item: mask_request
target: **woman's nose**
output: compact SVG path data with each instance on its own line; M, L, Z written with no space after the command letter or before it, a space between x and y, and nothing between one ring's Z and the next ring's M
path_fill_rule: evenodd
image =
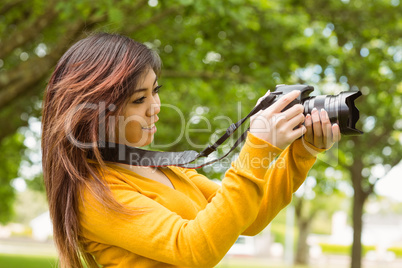
M157 115L160 111L160 105L161 107L160 101L158 96L154 97L152 102L147 110L147 116L152 116Z

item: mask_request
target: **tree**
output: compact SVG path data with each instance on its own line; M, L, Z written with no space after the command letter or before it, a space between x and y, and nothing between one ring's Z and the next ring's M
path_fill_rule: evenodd
M24 136L20 133L16 133L2 140L0 144L0 149L2 153L0 155L0 211L0 223L7 223L14 213L12 204L15 198L15 191L13 187L11 187L12 181L18 176L19 164L23 156L24 144L23 146Z
M343 183L342 176L342 172L331 167L328 167L327 163L322 162L315 165L314 169L310 171L310 175L295 196L293 202L295 208L296 222L298 229L298 235L295 259L295 264L307 265L309 260L309 246L307 242L308 234L309 236L313 223L319 214L325 212L325 215L330 216L335 212L344 208L344 202L347 196L339 190L339 183Z
M38 1L30 2L16 0L5 2L0 9L0 37L0 117L4 124L0 131L0 142L23 126L27 126L29 117L40 117L40 108L37 104L41 98L49 74L59 58L70 45L90 32L95 30L119 32L145 43L159 52L164 62L162 82L166 84L165 88L175 89L167 93L166 104L176 105L188 122L196 113L196 108L203 107L203 116L216 119L225 114L227 119L213 120L209 133L187 133L186 142L174 142L178 132L175 126L181 126L180 118L173 111L165 107L166 121L161 123L158 133L159 146L171 143L170 147L164 149L177 150L188 149L189 145L198 149L208 143L213 129L221 131L227 127L230 120L235 121L244 111L234 109L236 102L240 102L247 112L255 104L257 97L291 74L288 68L297 57L300 61L309 54L305 51L291 57L286 56L293 47L285 41L288 36L303 37L301 22L307 21L302 11L290 19L285 19L278 15L282 12L292 12L291 5L278 3L270 4L244 0L227 2L179 0L154 4L143 0L132 3L108 0L98 1L95 7L91 1ZM220 178L220 167L212 170L205 169L211 176ZM265 77L275 70L276 82ZM194 127L205 128L202 124L191 122ZM269 16L273 18L269 23L264 23ZM219 109L208 109L208 107L219 107ZM230 101L222 102L222 98Z
M398 79L401 75L401 40L395 37L401 36L401 7L398 1L298 0L276 1L236 0L224 1L201 1L189 0L157 1L139 0L135 2L106 0L97 1L96 6L90 0L76 1L38 1L6 0L0 9L0 116L3 126L0 130L0 142L13 135L22 126L26 126L28 118L41 116L38 106L47 78L59 58L70 45L90 32L96 30L122 33L146 44L159 52L164 63L164 69L160 80L165 86L161 94L162 102L177 106L184 116L178 116L174 109L164 106L158 130L156 148L167 150L180 150L201 147L214 139L219 132L251 109L258 97L268 89L274 89L275 84L312 82L318 85L316 93L328 94L350 89L360 89L365 96L358 104L366 133L362 136L351 138L344 137L340 144L339 157L340 167L348 171L349 178L355 189L355 240L353 248L353 267L359 267L361 247L360 241L362 208L365 200L372 191L376 178L369 172L374 166L383 164L387 170L400 160L400 140L401 122L397 121L400 114L402 85ZM175 142L180 133L177 126L183 129L181 117L185 118L188 127L205 129L204 133L190 133ZM222 169L218 166L203 169L212 177L219 178ZM324 83L317 83L321 80L337 85L335 89ZM310 80L305 76L312 71L313 75ZM211 125L199 118L209 118ZM239 101L244 111L236 108ZM222 119L222 115L228 116L226 121Z
M400 1L350 1L299 1L311 16L312 20L327 21L328 27L338 46L339 50L328 58L336 76L345 88L360 89L364 95L364 104L360 101L361 120L364 124L365 135L357 137L344 138L340 145L340 165L348 172L350 181L354 191L353 214L353 227L354 231L351 268L361 268L361 240L363 207L368 196L373 193L375 183L382 177L395 165L401 161L401 131L402 127L400 123L402 86L398 78L402 76L402 53L401 40L394 37L402 35L401 19L399 15L401 11ZM384 169L379 173L371 172L375 168Z

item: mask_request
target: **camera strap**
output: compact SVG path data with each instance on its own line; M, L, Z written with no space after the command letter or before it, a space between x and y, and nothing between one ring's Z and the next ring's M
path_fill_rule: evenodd
M108 161L137 166L163 167L170 166L179 166L179 167L196 169L216 162L222 159L228 155L242 142L246 139L249 128L239 137L229 151L221 157L203 163L195 164L197 163L190 164L198 159L208 157L213 152L224 142L249 118L258 112L267 108L272 105L275 99L275 94L272 93L260 101L246 117L237 122L230 125L227 129L224 135L219 138L214 144L209 146L199 153L193 150L188 150L180 152L167 152L146 150L121 144L110 142L101 142L97 145L104 161Z

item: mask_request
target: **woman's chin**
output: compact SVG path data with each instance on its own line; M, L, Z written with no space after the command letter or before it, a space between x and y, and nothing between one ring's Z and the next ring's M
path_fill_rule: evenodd
M147 139L143 138L142 140L133 141L128 140L121 142L118 143L123 144L133 147L143 147L148 145L152 143L154 138L154 136L153 134L146 138Z

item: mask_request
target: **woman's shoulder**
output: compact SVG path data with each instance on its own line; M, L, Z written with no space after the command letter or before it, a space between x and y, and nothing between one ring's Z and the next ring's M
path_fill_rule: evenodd
M80 201L80 205L87 204L95 205L99 205L105 190L110 192L108 193L116 199L121 195L121 192L139 192L139 187L135 185L135 182L130 174L124 172L124 170L120 170L109 165L103 166L98 165L100 164L92 163L94 168L93 171L93 175L89 175L86 183L82 184L79 190Z
M101 165L97 162L93 160L89 159L88 162L89 163L93 165L95 173L96 176L105 183L108 184L124 184L128 182L133 182L133 178L135 178L139 176L137 174L126 169L120 167L111 163L105 163L105 165ZM91 179L95 179L91 176L90 180Z
M178 175L184 176L191 179L193 176L197 176L200 174L194 169L184 168L176 166L169 166L168 169L170 169L170 170Z
M198 186L201 183L212 183L217 186L216 182L213 181L204 175L200 173L198 173L196 169L192 169L179 167L175 166L171 166L170 169L171 170L178 175L183 177L187 180L188 180L194 183Z

